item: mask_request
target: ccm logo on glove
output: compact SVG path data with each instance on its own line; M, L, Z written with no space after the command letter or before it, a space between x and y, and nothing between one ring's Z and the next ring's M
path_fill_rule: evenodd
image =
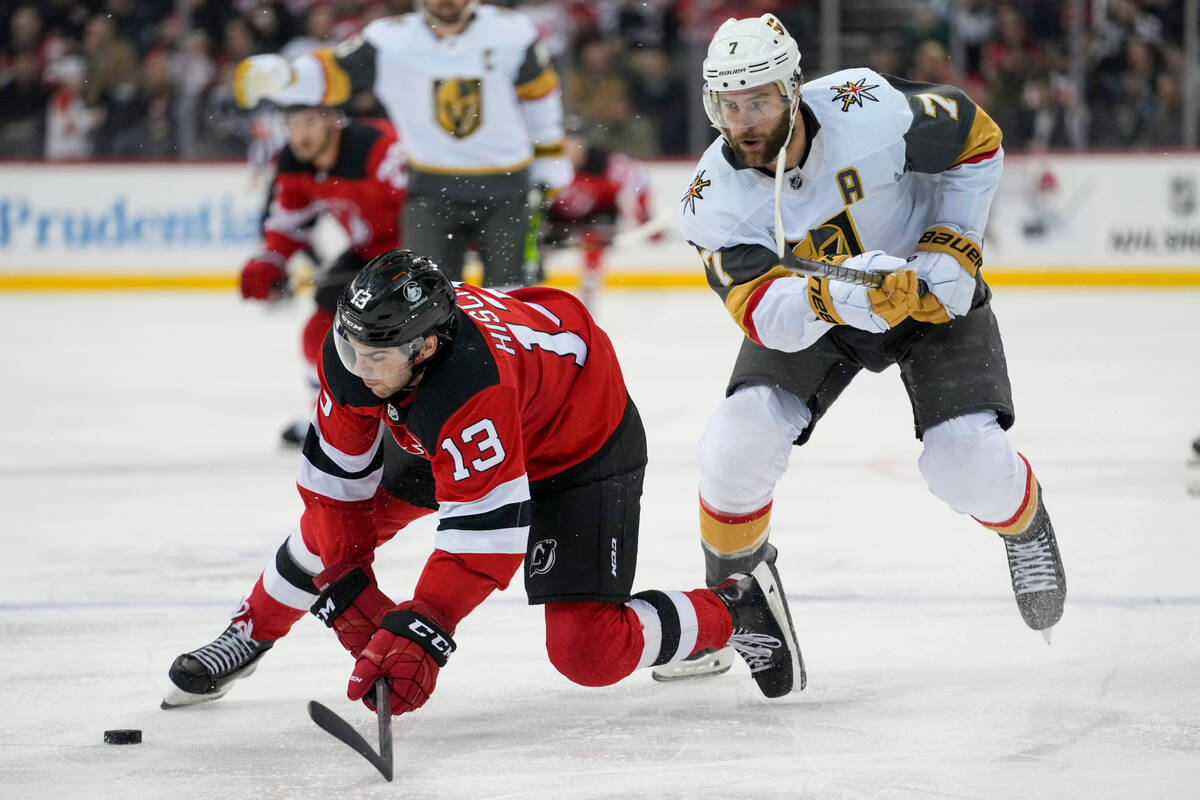
M407 637L423 645L432 655L434 650L442 655L439 665L444 666L448 657L455 649L455 644L440 631L424 621L419 617L415 617L409 624L407 629L416 635Z

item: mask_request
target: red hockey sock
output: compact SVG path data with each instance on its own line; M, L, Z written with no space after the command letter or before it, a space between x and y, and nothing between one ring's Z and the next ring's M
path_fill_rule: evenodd
M260 574L250 594L233 618L234 622L250 622L250 637L259 641L274 641L286 635L294 623L306 613L307 609L298 609L290 607L271 596L264 586L263 578Z

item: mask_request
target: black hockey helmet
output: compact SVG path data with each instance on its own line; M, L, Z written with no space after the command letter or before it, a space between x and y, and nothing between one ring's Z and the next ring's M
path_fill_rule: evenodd
M343 290L338 300L335 321L344 334L363 344L378 347L402 346L432 333L445 342L452 341L456 328L454 313L456 303L454 285L431 260L405 248L386 252L372 259Z

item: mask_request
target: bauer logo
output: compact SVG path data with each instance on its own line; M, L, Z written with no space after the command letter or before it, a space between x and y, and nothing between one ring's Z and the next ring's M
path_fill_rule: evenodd
M542 574L546 574L554 567L556 560L556 539L545 539L536 543L530 552L529 559L529 573L530 577Z
M420 284L414 281L411 281L403 287L403 292L405 299L411 303L416 303L423 298L424 293Z

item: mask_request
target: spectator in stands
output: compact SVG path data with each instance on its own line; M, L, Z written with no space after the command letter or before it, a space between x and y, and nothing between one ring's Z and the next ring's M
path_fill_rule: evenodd
M0 157L27 159L41 159L43 150L44 118L50 91L42 81L36 55L31 51L23 51L14 54L8 81L0 89Z
M913 64L906 77L915 81L937 84L958 85L960 80L952 68L949 55L944 45L938 41L931 39L919 43L913 54Z
M627 97L621 95L613 98L597 122L597 137L601 144L610 149L635 158L648 158L658 155L657 135L653 126L647 118L636 113Z
M1153 148L1170 147L1180 147L1183 143L1184 118L1183 113L1183 93L1179 78L1172 73L1164 72L1157 76L1154 108L1134 144L1141 147Z
M664 51L655 47L635 49L629 60L632 70L630 81L630 99L635 112L645 117L654 126L658 153L662 155L682 155L688 153L688 132L686 124L688 117L688 94L681 80L672 73L670 61Z
M614 66L614 43L603 39L596 38L586 42L581 48L579 65L568 75L564 93L564 108L570 112L579 113L597 122L603 121L611 106L619 100L627 102L628 86Z
M47 69L47 76L56 87L46 111L45 159L49 160L86 159L92 155L92 131L96 124L96 112L88 107L83 98L83 83L86 73L86 63L81 56L67 56L51 64Z

